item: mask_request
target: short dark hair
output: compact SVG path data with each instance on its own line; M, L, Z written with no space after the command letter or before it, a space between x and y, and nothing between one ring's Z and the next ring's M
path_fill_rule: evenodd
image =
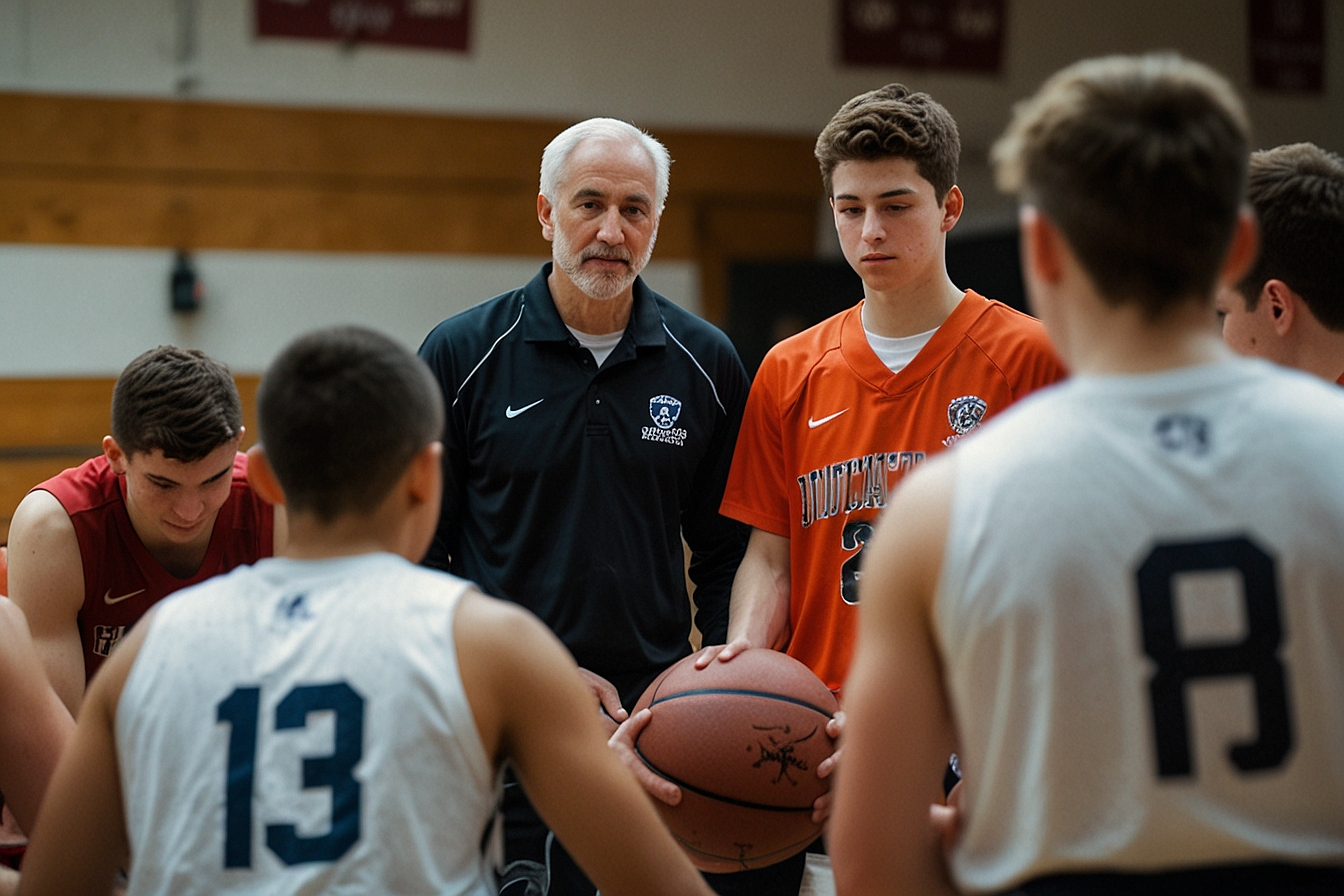
M859 160L870 161L891 158L905 158L913 162L919 175L933 186L936 198L940 203L956 181L960 154L959 132L955 121L947 109L923 92L913 92L903 84L893 83L852 98L843 105L821 132L816 142L814 153L818 161L827 196L834 196L832 179L835 168L842 162Z
M1259 219L1260 247L1256 262L1239 286L1248 310L1255 311L1264 282L1278 278L1303 299L1312 313L1327 329L1344 332L1344 159L1311 143L1299 143L1253 153L1250 160L1247 198Z
M243 426L241 402L237 388L228 367L199 351L161 345L136 357L122 372L115 383L111 408L111 434L127 457L160 449L165 457L189 463L199 460L240 435Z
M415 355L385 335L363 327L345 326L319 330L297 338L286 347L264 373L257 395L258 421L263 448L292 511L312 513L327 523L346 513L368 514L376 510L417 453L441 436L444 420L442 392L426 365Z
M1114 56L1078 62L1053 75L1033 97L1016 107L1012 122L992 150L1000 187L1039 208L1058 228L1091 277L1102 299L1113 305L1137 304L1151 320L1163 315L1169 307L1192 297L1209 298L1231 241L1244 194L1249 146L1249 124L1242 104L1226 80L1207 67L1174 54L1154 54L1135 57Z

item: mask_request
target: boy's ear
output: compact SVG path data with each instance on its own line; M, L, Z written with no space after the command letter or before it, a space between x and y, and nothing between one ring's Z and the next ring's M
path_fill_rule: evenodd
M407 482L411 496L420 503L439 498L442 488L442 471L441 467L443 446L438 440L428 444L415 455L407 471Z
M1293 324L1298 297L1284 281L1270 278L1262 287L1260 301L1267 311L1270 321L1277 335L1281 337L1287 335Z
M954 185L949 188L942 204L943 216L940 228L942 232L947 233L956 225L964 209L964 197L958 186Z
M1024 206L1019 213L1024 262L1033 276L1043 283L1056 284L1064 277L1064 246L1062 236L1046 216L1033 206Z
M111 435L105 435L102 441L103 451L113 472L123 476L126 472L126 456L121 447Z
M278 481L262 446L258 444L251 447L246 453L248 460L248 481L253 490L264 500L271 505L282 505L286 502L283 490Z

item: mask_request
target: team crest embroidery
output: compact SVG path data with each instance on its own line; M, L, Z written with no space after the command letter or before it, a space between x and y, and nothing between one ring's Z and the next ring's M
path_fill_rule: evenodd
M686 429L674 427L682 411L682 401L669 395L663 394L651 398L649 404L649 414L655 426L645 426L642 430L642 439L683 446L687 433Z
M682 404L680 400L668 395L660 395L650 399L650 415L657 426L661 429L667 430L673 427L681 412Z
M948 421L955 434L943 440L943 444L950 447L978 426L987 411L987 403L977 396L967 395L952 400L948 407Z

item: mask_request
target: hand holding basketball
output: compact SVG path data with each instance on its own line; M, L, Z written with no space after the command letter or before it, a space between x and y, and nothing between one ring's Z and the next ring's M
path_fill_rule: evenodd
M587 669L580 668L579 671L593 693L598 705L599 713L604 714L609 720L617 725L626 719L628 714L621 704L619 694L615 687L605 678ZM608 730L616 726L608 724Z
M845 727L845 712L841 710L836 712L826 726L826 733L836 745L831 755L817 765L817 775L821 778L828 778L836 771L844 747L838 743ZM828 791L817 798L813 805L812 821L822 825L831 815L832 791Z
M646 791L656 799L670 806L676 806L681 800L681 789L671 782L651 771L636 752L635 741L652 716L650 710L645 708L633 714L612 733L608 742L609 747L634 774Z
M745 637L738 637L726 644L705 647L696 657L694 665L696 669L701 670L707 668L712 661L727 662L748 649L752 646Z

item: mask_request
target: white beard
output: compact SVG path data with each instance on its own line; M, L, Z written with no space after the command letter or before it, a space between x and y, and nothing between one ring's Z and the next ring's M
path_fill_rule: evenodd
M656 231L650 238L647 248L640 258L632 260L629 251L622 246L586 250L581 253L575 253L565 237L563 229L556 226L552 241L554 262L585 295L595 300L603 301L613 299L631 287L634 281L650 260L656 239ZM585 269L582 262L593 257L615 258L628 262L624 271L605 272Z

